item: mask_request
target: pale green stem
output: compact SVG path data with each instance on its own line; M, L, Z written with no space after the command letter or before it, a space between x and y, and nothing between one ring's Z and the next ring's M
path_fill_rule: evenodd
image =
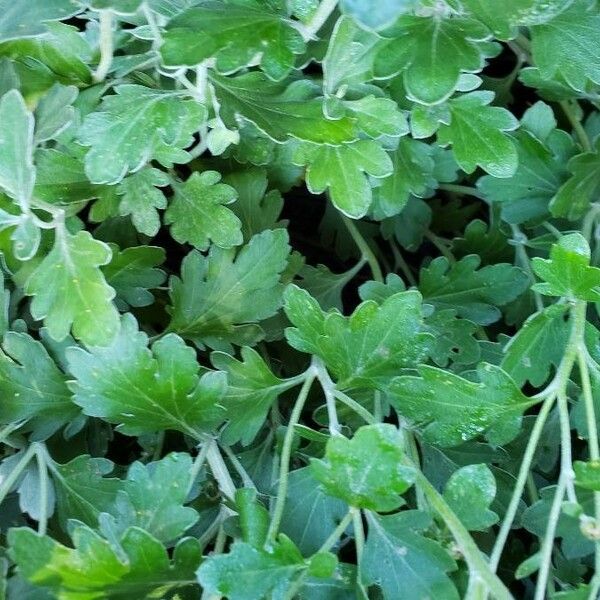
M0 432L0 443L4 443L7 438L15 431L25 424L26 421L21 421L9 424L3 428Z
M39 507L38 534L41 535L45 535L47 530L48 516L48 492L49 486L48 473L46 459L46 452L36 446L36 450L35 452L39 475L40 490Z
M455 258L449 250L445 243L436 235L430 231L425 232L424 237L430 241L439 251L447 260L451 264L456 262Z
M100 60L97 68L93 76L93 80L97 83L104 81L111 67L113 58L113 14L111 10L101 10L99 13L100 43Z
M335 436L340 434L341 427L339 421L337 413L335 395L335 385L325 367L321 359L317 357L313 357L312 364L314 371L323 391L325 397L328 416L329 428L330 435Z
M338 525L325 541L316 553L326 552L330 550L338 541L342 536L352 521L354 517L354 513L351 508L348 512L339 523Z
M344 393L336 389L334 392L335 397L341 402L347 406L360 416L364 419L363 420L369 424L374 424L379 422L376 417L361 405L353 399Z
M316 34L326 22L337 6L337 0L322 0L322 1L309 22L305 25L299 28L300 31L305 41L309 41L314 38Z
M525 249L525 244L527 241L527 237L525 236L517 225L511 225L511 229L513 234L513 240L515 247L516 258L518 263L528 274L531 284L535 283L536 279L532 269L529 257ZM540 313L544 308L544 306L542 298L539 292L533 291L536 310Z
M378 260L366 241L356 226L353 220L342 214L341 217L352 238L361 252L362 256L368 263L375 281L383 283L384 279Z
M309 371L302 387L299 393L293 409L290 418L282 446L280 462L279 477L276 500L274 505L272 517L268 532L267 538L268 542L274 542L278 533L284 511L287 493L291 453L295 431L295 427L298 423L305 403L308 397L309 392L316 376L314 371Z
M0 504L3 502L20 476L28 465L32 458L36 455L37 449L37 444L33 443L28 448L12 470L0 484Z
M245 469L229 446L221 444L221 447L226 456L232 464L235 470L238 474L242 481L244 487L248 488L257 489L253 481L250 477Z
M187 495L189 495L198 476L203 466L206 461L207 454L209 449L209 442L204 442L200 447L200 449L192 465L190 472Z
M234 499L236 489L229 472L219 451L217 444L215 440L209 440L207 443L206 460L213 475L218 484L220 490L226 497L232 500Z
M453 184L440 184L437 189L461 195L466 195L474 197L485 201L485 196L476 188L468 186Z
M162 35L157 23L154 12L153 12L145 1L142 6L144 15L152 33L153 38L152 43L152 50L157 51L160 46L162 42Z
M586 132L570 102L565 100L566 101L560 101L559 104L570 123L575 133L584 152L592 152L592 145Z

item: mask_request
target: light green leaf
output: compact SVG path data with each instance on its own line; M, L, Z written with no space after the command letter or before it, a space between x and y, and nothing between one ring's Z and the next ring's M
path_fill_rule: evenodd
M171 234L175 240L182 244L188 242L200 250L206 250L211 243L222 248L229 248L239 245L243 242L240 219L225 205L233 203L237 196L235 189L228 185L220 182L221 175L215 171L194 172L185 183L175 186L175 194L165 214L165 223L171 226Z
M523 412L537 402L523 395L509 376L498 367L483 362L476 370L480 381L476 383L444 370L428 366L419 367L420 376L403 376L393 379L388 388L390 401L399 414L424 428L425 441L443 446L454 446L474 438L493 427L495 431L487 434L500 438L503 442L510 441L518 432Z
M337 274L332 272L325 266L320 264L316 267L309 265L304 265L300 271L301 280L297 282L298 285L309 292L313 298L317 300L320 306L326 310L333 308L342 311L342 292L345 287L356 275L359 270L362 269L363 263L360 262L352 268L345 272Z
M205 344L216 349L227 349L230 343L244 344L255 343L264 335L257 322L273 315L281 305L283 286L280 282L281 273L286 269L290 249L287 232L281 229L265 231L256 235L245 245L238 250L225 250L212 246L207 257L193 251L182 262L181 278L171 278L172 319L169 328L200 345Z
M484 531L488 529L498 521L498 515L489 509L496 495L496 484L493 474L485 464L473 464L461 468L453 473L446 485L443 496L450 507L469 531Z
M282 80L294 66L295 55L303 53L305 46L302 37L292 21L285 18L265 6L261 8L249 6L238 6L218 1L213 1L204 6L196 6L186 11L169 22L160 51L165 64L171 66L195 66L210 58L216 59L216 69L223 74L229 74L254 63L258 54L260 67L271 80Z
M194 134L205 120L207 112L204 106L189 98L183 92L158 90L131 84L115 86L116 94L103 97L100 111L88 114L78 132L79 141L84 145L91 147L85 158L86 173L93 183L117 184L128 172L138 170L153 158L169 168L174 163L188 162L189 154L183 149L191 145Z
M502 263L479 268L481 259L476 255L469 255L450 265L445 257L439 257L433 260L427 268L421 270L418 287L425 301L440 309L454 309L459 316L483 325L492 323L500 319L501 313L497 307L502 306L515 299L529 286L529 278L522 270L509 264Z
M422 531L426 530L431 524L431 517L425 513L417 511L404 511L394 515L380 516L367 512L367 520L369 530L360 565L361 580L365 586L376 585L381 589L384 600L396 600L400 598L434 598L438 600L459 600L459 595L451 580L446 573L456 569L456 564L447 551L437 542L422 535Z
M75 110L72 104L78 96L78 89L74 86L64 86L56 83L40 101L35 112L35 132L34 136L36 144L54 139L68 127L73 121L75 117Z
M589 490L600 491L600 461L590 461L586 462L580 461L576 461L573 463L573 467L575 474L575 482L578 486Z
M312 459L310 466L312 475L318 480L329 495L342 499L350 506L385 512L395 510L404 503L400 496L414 483L415 477L414 469L403 465L404 456L402 436L396 427L390 424L367 425L357 430L352 439L348 439L340 435L333 436L328 440L324 460Z
M414 291L402 292L389 297L379 305L371 300L361 303L350 317L343 316L337 310L323 311L309 293L295 286L288 286L285 295L285 311L294 327L286 330L287 342L298 350L319 356L337 380L339 389L364 387L377 389L402 368L411 368L426 357L431 340L423 327L420 295Z
M597 6L586 0L571 3L570 7L548 22L531 28L531 41L533 61L544 79L558 79L564 81L576 90L584 90L589 81L600 85L600 67L597 58L600 53L600 41L594 33L600 26L600 16Z
M577 232L562 237L552 246L549 260L536 257L532 260L532 266L535 274L545 282L534 284L533 289L545 295L552 296L564 297L570 300L578 299L593 302L600 302L600 269L589 266L591 255L589 245L583 236Z
M504 133L518 128L518 122L512 114L504 108L488 106L494 97L492 92L480 91L462 95L449 101L451 119L449 124L441 123L438 133L438 142L443 146L452 145L453 153L459 166L467 173L472 173L479 166L492 176L500 178L513 176L516 171L518 163L517 151L513 140Z
M158 209L164 209L167 205L167 201L163 193L159 188L169 185L170 181L167 174L157 169L150 167L141 170L125 178L118 186L118 190L122 197L119 204L119 213L123 216L130 215L133 224L139 232L152 237L156 235L160 228L160 220Z
M226 381L222 374L208 373L198 378L199 369L194 350L187 346L176 334L168 334L153 344L150 351L147 334L139 331L134 318L130 313L123 317L119 333L109 347L92 347L87 351L81 348L68 348L67 353L70 369L76 380L72 385L75 396L74 400L86 413L119 425L117 429L127 435L138 435L169 429L177 430L197 438L204 431L209 431L222 420L223 412L219 402L225 391Z
M466 365L473 364L479 361L481 352L478 341L475 336L479 328L477 324L465 319L457 318L455 310L448 309L444 310L437 310L425 319L425 325L434 338L430 353L432 359L438 366L446 367L451 360L455 364Z
M17 90L12 90L3 95L0 101L0 187L23 207L27 206L31 197L35 180L35 169L33 165L33 142L34 118L28 110L22 97Z
M319 194L329 190L329 195L336 208L346 215L356 219L365 215L372 201L372 190L367 175L379 178L386 177L392 173L393 167L391 159L379 144L371 140L360 140L351 144L339 146L319 145L301 145L294 154L293 163L300 165L307 165L306 174L306 183L311 193Z
M323 113L322 100L316 97L317 90L307 81L297 82L288 87L286 85L272 82L259 72L253 72L235 77L223 77L213 73L210 78L215 87L217 97L222 106L220 116L231 129L238 128L240 117L254 124L258 129L277 142L286 142L290 137L320 144L339 144L357 139L356 127L352 119L345 117L336 120L326 119Z
M87 344L97 345L107 344L114 336L119 327L118 313L111 301L115 295L114 290L107 284L99 267L109 263L111 256L110 248L105 244L96 240L86 231L81 231L74 235L69 234L63 229L57 229L54 246L27 280L25 287L26 294L34 297L31 303L31 312L34 319L43 320L51 337L57 340L65 339L72 327L74 336Z
M409 130L408 123L405 115L399 108L395 101L389 98L376 97L377 96L366 96L358 100L348 100L343 103L344 107L349 114L356 119L358 127L369 137L376 139L384 136L395 137L399 137L408 134Z
M112 256L111 262L102 269L107 282L116 292L116 305L121 308L148 306L154 302L154 296L149 290L159 287L166 279L165 272L157 268L165 259L165 252L162 247L148 246L131 247L120 251L117 245L111 244Z
M142 3L143 0L91 0L91 7L95 10L106 10L110 9L118 14L127 15L136 13Z
M221 402L226 411L225 416L228 422L222 433L222 440L227 444L233 444L239 441L244 445L251 443L266 420L270 408L280 394L294 386L294 382L287 381L275 376L258 353L249 347L241 347L241 361L223 352L215 352L211 354L211 362L215 368L227 374L227 390Z
M374 10L372 3L367 0L341 0L340 5L343 12L349 15L358 23L362 26L378 30L390 25L400 15L409 11L415 4L415 0L386 0L378 4L377 10Z

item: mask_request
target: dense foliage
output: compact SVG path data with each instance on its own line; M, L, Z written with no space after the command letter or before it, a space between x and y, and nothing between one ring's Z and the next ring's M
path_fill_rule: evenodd
M3 281L0 296L0 600L176 599L317 600L597 599L600 588L600 222L600 2L586 0L0 0L0 246Z

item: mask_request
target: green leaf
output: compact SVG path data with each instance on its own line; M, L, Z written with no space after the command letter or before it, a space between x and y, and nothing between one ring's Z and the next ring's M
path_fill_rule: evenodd
M569 325L564 318L568 307L564 305L552 305L541 312L530 316L523 324L521 328L505 347L501 366L513 379L517 385L522 386L527 380L535 387L541 387L547 380L551 372L552 367L558 367L564 353L570 329Z
M357 273L363 266L361 261L354 267L343 273L333 273L325 266L320 264L315 267L308 265L304 265L299 273L303 280L298 282L298 285L309 292L313 298L317 300L320 306L327 310L331 308L342 310L342 292L346 285L355 277Z
M483 362L477 370L480 383L473 382L447 371L429 366L422 366L418 369L420 376L404 376L393 378L388 388L391 403L400 415L423 427L425 441L443 446L454 446L488 432L488 437L500 438L505 442L511 440L518 432L523 412L537 402L523 395L509 376L498 367Z
M200 560L199 551L195 551L195 565L189 562L189 550L184 550L187 555L185 562L179 558L185 546L190 546L189 540L183 540L175 550L172 562L164 547L148 533L138 528L129 528L120 540L120 551L114 549L111 544L85 526L77 526L72 533L74 548L67 547L46 536L41 536L27 528L12 529L9 535L10 551L18 567L19 573L30 582L47 589L56 597L90 599L108 597L112 598L151 597L162 590L172 589L188 584L192 580L195 567Z
M365 215L372 201L372 190L367 175L378 178L386 177L392 173L393 165L388 155L378 143L370 140L360 140L351 144L339 146L318 145L301 145L294 155L294 164L307 165L306 174L306 181L309 191L314 194L319 194L329 190L329 195L336 208L346 215L356 219Z
M488 529L498 521L498 515L489 509L496 495L496 484L493 474L485 464L474 464L465 466L453 473L446 485L444 492L444 498L450 507L468 530L483 531Z
M313 475L321 484L328 494L341 499L351 506L384 512L395 510L404 503L400 495L410 488L415 479L414 468L402 465L404 458L402 434L391 424L366 425L357 430L351 440L339 435L331 437L327 443L324 460L312 459L310 467Z
M105 458L95 458L82 454L65 464L54 463L50 466L57 498L57 505L58 517L62 526L66 531L69 519L75 519L93 528L97 527L100 514L108 512L113 508L118 490L122 488L122 483L119 479L106 477L113 469L113 463Z
M258 322L273 315L281 305L283 286L280 282L281 273L286 268L290 249L286 230L278 229L265 231L254 236L249 242L238 250L224 250L213 246L206 257L196 252L190 253L182 263L181 279L171 278L172 319L170 329L200 345L205 344L213 348L226 349L230 343L244 344L255 343L264 336Z
M512 139L504 133L518 128L518 122L512 114L504 108L488 106L493 99L493 92L480 91L462 95L449 101L451 119L449 124L442 123L438 132L438 142L443 146L452 145L453 153L459 166L467 173L472 173L479 166L492 176L500 178L508 178L515 174L518 164L517 150Z
M194 173L185 183L175 186L175 194L165 214L165 223L171 225L171 234L175 240L182 244L188 242L200 250L206 250L212 240L213 244L222 248L229 248L239 245L243 242L240 219L225 205L233 203L237 196L235 189L228 185L220 182L221 175L215 171L205 171L201 173Z
M257 500L257 491L252 488L237 489L235 495L235 501L241 527L243 541L248 543L257 549L261 549L264 545L267 539L269 524L269 512Z
M405 114L398 107L395 101L391 99L372 96L366 96L358 100L348 100L343 102L343 106L347 112L355 118L360 129L369 137L376 139L386 136L393 137L398 137L406 135L409 131L408 123Z
M571 175L556 191L550 203L550 211L554 217L564 217L573 220L583 217L589 209L591 204L597 197L600 192L600 174L600 141L597 141L593 152L586 152L575 156L567 163L567 168Z
M325 313L309 293L295 286L288 286L285 295L285 311L294 327L286 330L287 342L299 351L320 356L337 380L339 389L362 387L375 388L383 386L389 377L395 375L402 368L412 367L426 356L430 343L430 338L423 328L420 295L414 291L394 294L379 305L371 300L362 303L349 318L344 316L334 309Z
M346 514L348 509L346 504L337 498L333 498L325 493L313 475L310 466L290 471L285 508L282 521L282 532L291 538L298 547L304 556L310 556L319 550L328 537Z
M297 549L290 551L288 542L284 545L280 543L270 552L257 549L245 542L235 542L227 554L213 555L206 559L197 571L198 580L207 593L226 596L230 600L261 600L266 597L283 598L294 577L305 566Z
M72 105L78 95L78 89L74 86L64 86L56 83L40 101L35 112L35 133L34 135L36 144L55 139L72 123L75 118L75 110Z
M590 7L591 3L586 0L579 2L573 2L569 8L548 22L531 28L531 41L533 60L543 79L561 79L576 90L584 90L589 80L600 85L600 67L596 58L600 52L600 41L593 33L600 25L600 15L596 6Z
M34 118L28 110L22 97L17 90L12 90L3 95L0 101L0 187L19 204L22 208L27 206L31 197L35 180L35 170L32 157L33 147Z
M138 435L169 429L177 430L197 438L204 431L209 431L222 420L222 411L219 402L225 391L226 381L222 374L208 373L198 378L199 367L194 351L175 334L168 334L153 344L150 351L147 334L139 331L134 317L128 314L123 317L119 333L108 347L90 347L88 351L81 348L69 348L67 352L70 370L77 380L72 384L76 402L88 415L99 417L119 425L117 429L127 435Z
M85 146L91 146L85 157L86 174L93 183L117 184L128 172L138 170L153 158L169 168L174 163L188 162L189 154L183 149L191 145L194 133L199 129L207 114L204 106L186 97L184 92L155 90L138 85L125 84L114 87L117 93L103 98L100 111L91 113L85 119L78 133L78 139Z
M66 376L60 371L43 346L27 334L8 331L5 335L0 356L0 393L3 399L0 405L0 423L13 423L23 420L34 419L34 424L28 425L50 434L73 419L78 411L72 400L66 381Z
M375 74L381 78L388 78L403 72L403 81L407 96L414 101L428 105L438 104L448 99L457 88L461 73L475 73L480 71L483 67L490 48L480 44L490 38L489 30L476 20L464 18L443 18L437 17L407 16L400 17L391 30L386 31L385 36L393 35L392 39L382 42L375 64Z
M33 37L46 32L46 22L69 18L82 10L83 6L70 0L31 0L24 4L17 4L9 0L0 0L0 41L23 38Z
M402 14L409 11L415 4L415 0L387 0L381 3L377 6L377 10L373 10L373 5L367 0L341 0L340 5L343 12L349 15L361 25L373 29L381 29L394 22L397 17Z
M240 116L254 124L262 132L275 141L282 143L291 138L322 144L339 144L357 139L355 122L347 116L333 120L325 118L321 99L315 97L317 91L308 81L300 81L287 87L283 84L271 82L259 72L251 72L237 77L224 77L213 73L210 78L214 85L217 97L221 105L220 115L226 125L233 129L238 128Z
M214 57L216 68L220 73L229 74L254 63L257 54L261 68L270 79L279 80L285 77L294 66L295 55L303 53L305 45L303 39L293 22L270 10L266 6L260 9L249 6L238 6L223 2L212 1L201 6L194 7L184 12L169 22L160 51L165 64L171 66L194 66Z
M417 511L404 511L395 515L379 516L368 511L367 518L369 530L360 565L361 580L365 586L377 585L381 590L384 600L395 600L401 598L434 598L441 600L458 600L459 595L447 573L456 569L456 564L447 551L437 542L424 536L422 532L431 525L431 517L425 513Z
M600 491L600 461L590 461L586 462L580 461L576 461L573 463L573 467L575 474L575 482L578 486L589 490Z
M535 274L545 282L534 284L533 289L544 295L564 297L570 300L577 299L593 302L600 301L600 269L590 266L590 248L584 237L578 233L562 236L559 241L552 246L550 253L550 259L533 258L532 265Z
M469 365L478 362L481 354L479 344L475 336L479 328L477 324L467 320L456 317L456 311L449 309L445 310L438 310L425 319L425 325L434 338L430 353L432 359L438 366L446 367L450 360L455 364Z
M107 344L115 335L119 327L118 312L111 302L115 294L114 290L107 284L99 267L108 264L111 258L110 248L105 244L96 240L86 231L81 231L74 235L69 234L63 229L57 229L54 246L27 280L25 287L26 294L34 297L31 303L31 313L34 318L39 320L43 319L51 337L60 341L67 336L71 327L75 337L87 344L97 345Z
M192 459L188 453L172 453L148 466L136 461L129 468L126 480L117 494L114 507L110 512L110 520L105 514L100 517L101 528L109 529L112 537L116 532L121 537L131 527L138 527L161 542L168 543L177 539L198 520L198 513L192 508L184 506L188 493L189 474L192 466Z
M227 424L222 434L222 440L227 444L233 444L239 441L245 446L251 443L266 420L268 412L281 393L294 386L294 382L287 381L275 376L258 353L249 347L241 347L241 361L223 352L215 352L211 354L211 362L215 368L227 374L227 390L221 402L225 410L225 416Z
M130 215L134 226L139 232L152 237L156 235L160 228L160 220L158 209L163 209L167 207L167 201L163 193L159 188L169 185L170 181L167 174L155 168L145 168L127 177L119 184L118 189L122 196L119 205L119 214L123 216Z
M521 269L508 264L500 264L485 266L479 269L480 259L477 255L469 255L450 265L445 256L434 259L427 268L420 270L419 289L425 301L438 309L453 309L461 317L483 325L495 322L500 318L501 312L497 307L502 306L516 299L528 287L529 279Z
M131 247L120 251L118 246L111 244L112 256L111 262L103 268L107 283L114 288L116 295L115 302L120 308L148 306L154 302L154 296L149 290L159 287L165 280L166 274L160 269L156 268L165 261L165 252L162 247L148 246Z

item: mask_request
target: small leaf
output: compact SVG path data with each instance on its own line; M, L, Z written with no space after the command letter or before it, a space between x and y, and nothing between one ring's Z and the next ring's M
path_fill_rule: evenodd
M413 484L415 477L414 469L402 465L404 458L402 437L397 428L389 424L379 424L360 427L351 440L340 435L331 437L327 443L324 460L311 460L311 472L329 495L342 499L351 506L384 512L395 510L404 503L400 496Z
M240 219L225 205L233 203L237 196L235 189L228 185L220 182L221 176L215 171L205 171L201 173L194 173L184 184L175 186L175 194L165 214L165 223L171 225L171 233L175 240L181 243L190 243L200 250L206 250L209 246L210 242L222 248L229 248L239 245L243 242Z
M382 29L393 22L400 15L409 11L415 4L415 0L389 0L377 6L377 10L373 10L373 5L367 0L341 0L341 7L342 11L349 15L361 25L373 29Z
M585 489L596 491L600 491L600 461L590 461L586 462L580 461L576 461L573 463L573 467L575 474L575 484Z

